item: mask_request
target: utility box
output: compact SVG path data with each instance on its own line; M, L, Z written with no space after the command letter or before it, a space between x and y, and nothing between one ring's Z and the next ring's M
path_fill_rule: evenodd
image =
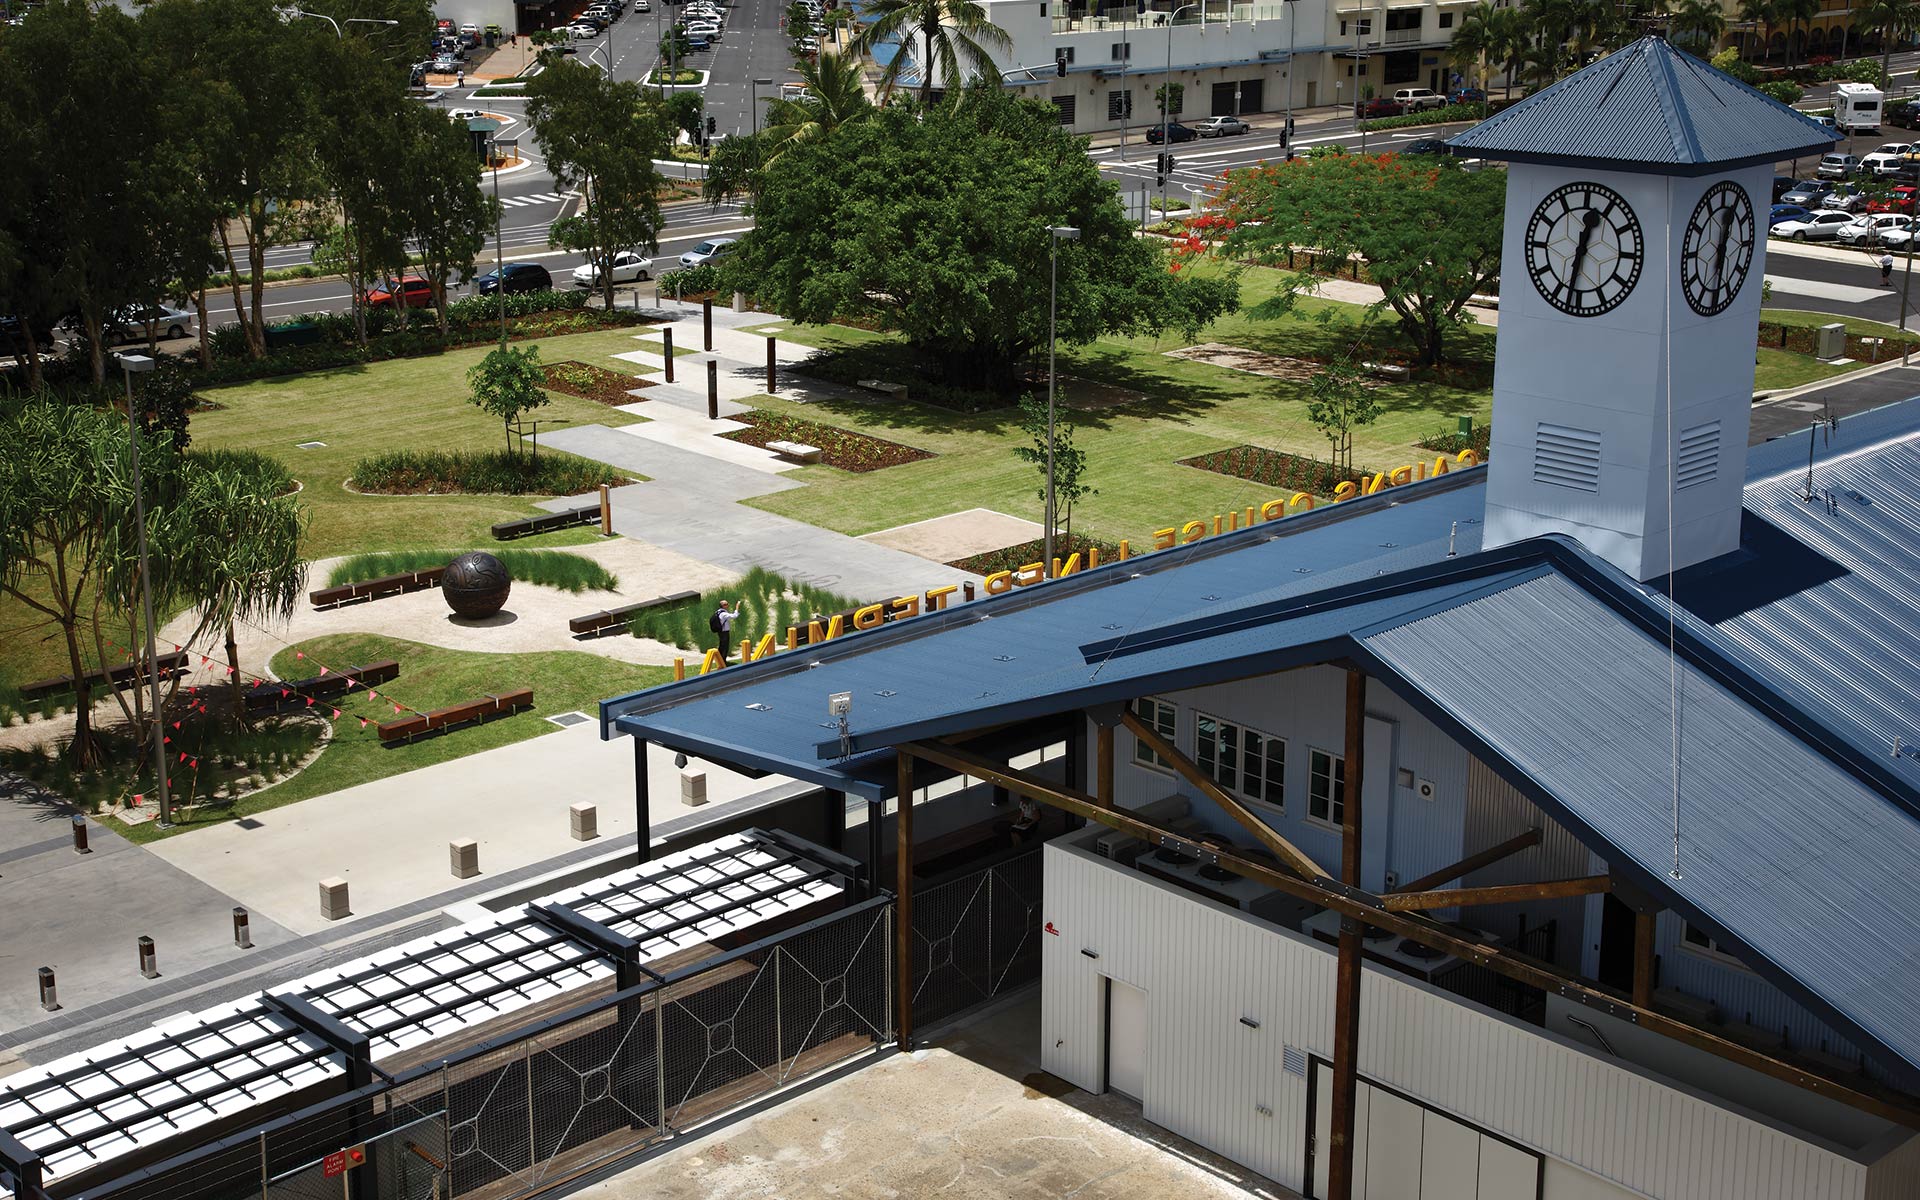
M694 807L704 805L707 801L707 777L704 771L684 769L680 772L681 782L681 798L684 805Z
M585 841L597 838L597 806L591 803L579 802L571 805L569 811L571 836L574 840Z
M470 839L458 839L449 843L451 873L457 878L470 878L479 874L477 841Z
M1844 357L1846 342L1846 329L1843 323L1830 323L1819 327L1816 332L1815 357L1822 361L1832 361Z
M319 893L321 914L323 918L330 921L342 919L350 915L348 884L344 879L333 877L319 881Z

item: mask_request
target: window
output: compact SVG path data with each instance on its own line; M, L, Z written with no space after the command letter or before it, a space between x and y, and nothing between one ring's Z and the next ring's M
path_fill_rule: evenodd
M1072 46L1056 50L1056 62L1063 61L1070 65L1074 63L1075 59L1075 50Z
M1108 97L1107 111L1109 120L1118 120L1131 116L1131 97L1129 92L1125 90L1114 90L1109 92Z
M1358 19L1354 24L1353 33L1363 36L1371 35L1371 17ZM1339 24L1339 32L1342 37L1349 35L1349 22L1343 19Z
M1688 948L1723 961L1730 965L1745 967L1732 952L1720 944L1704 931L1688 923L1683 925L1683 944Z
M1308 818L1337 826L1344 822L1344 759L1320 750L1312 750L1310 760Z
M1142 697L1131 702L1132 712L1170 744L1176 744L1177 732L1177 710L1174 705L1153 697ZM1148 748L1136 737L1133 754L1134 763L1170 770L1171 765Z
M1285 741L1205 714L1196 714L1196 761L1198 766L1223 788L1251 799L1284 808Z
M1063 126L1070 126L1074 124L1076 117L1076 103L1077 97L1069 95L1053 97L1053 102L1056 107L1058 123Z
M1451 12L1443 12L1438 14L1438 24L1440 29L1449 29L1453 27L1455 14Z
M1118 62L1130 59L1130 42L1110 43L1111 55L1111 60Z

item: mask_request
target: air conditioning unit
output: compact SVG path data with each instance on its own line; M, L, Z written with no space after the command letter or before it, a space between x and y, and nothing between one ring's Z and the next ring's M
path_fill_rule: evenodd
M1111 832L1094 841L1094 849L1099 856L1126 865L1131 865L1147 847L1143 841L1128 834L1116 832Z

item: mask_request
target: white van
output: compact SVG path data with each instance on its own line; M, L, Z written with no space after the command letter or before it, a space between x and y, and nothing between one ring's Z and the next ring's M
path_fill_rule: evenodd
M1833 116L1835 126L1844 133L1879 132L1882 118L1883 92L1866 84L1842 81L1835 89Z

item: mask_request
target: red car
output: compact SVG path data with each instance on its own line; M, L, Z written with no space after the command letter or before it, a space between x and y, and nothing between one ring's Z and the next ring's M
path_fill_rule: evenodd
M407 275L401 282L400 287L406 307L426 307L432 305L432 289L429 281L417 275ZM391 279L369 289L362 301L369 307L388 307L396 304L395 285Z
M1404 109L1399 103L1388 97L1377 97L1358 102L1355 107L1355 117L1364 119L1388 117L1403 115Z
M1866 213L1879 213L1892 212L1909 213L1913 211L1916 193L1920 191L1915 185L1902 185L1892 189L1886 197L1873 199L1868 202L1865 209Z

